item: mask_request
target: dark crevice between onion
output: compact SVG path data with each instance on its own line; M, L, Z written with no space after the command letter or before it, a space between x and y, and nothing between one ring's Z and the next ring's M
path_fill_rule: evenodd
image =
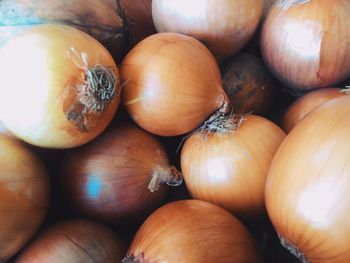
M280 0L277 5L279 6L277 7L283 8L281 9L288 10L290 8L291 8L300 4L304 4L309 2L312 0Z
M309 263L309 262L302 252L298 249L298 247L288 240L282 236L280 235L278 235L281 243L283 247L285 247L290 253L296 257L303 263Z
M166 168L159 166L153 170L151 177L151 180L148 186L148 189L152 192L154 192L159 189L160 185L164 183L170 186L178 186L182 184L183 182L183 177L180 171L177 170L175 166L170 166Z
M133 255L129 254L120 262L123 263L144 263L143 254L141 254L136 257Z

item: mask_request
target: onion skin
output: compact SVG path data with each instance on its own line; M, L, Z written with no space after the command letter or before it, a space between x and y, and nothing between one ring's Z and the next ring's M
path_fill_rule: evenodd
M48 1L44 0L4 0L0 2L0 10L2 10L0 17L0 47L19 33L39 24L63 24L74 27L87 33L102 43L114 55L118 55L125 44L127 34L125 21L118 5L118 0L103 0L99 1L91 0L52 0Z
M55 224L46 229L30 243L28 247L21 253L16 263L41 263L45 262L56 263L73 263L77 262L96 263L111 263L120 262L125 252L125 246L122 240L110 229L97 223L91 221L80 219L70 219Z
M19 141L4 135L0 135L0 226L0 262L5 262L22 248L35 233L43 221L49 205L50 193L50 189L49 180L46 168L40 159L39 159Z
M276 88L277 84L265 66L262 60L255 56L244 53L240 53L226 60L223 64L221 68L224 90L230 99L230 103L232 106L232 112L236 114L244 114L253 113L259 115L265 115L270 111L274 101L276 93Z
M264 0L247 0L243 1L237 0L182 0L172 1L152 0L152 15L155 26L158 32L172 32L185 34L196 38L205 44L211 51L218 60L223 60L236 53L247 43L254 33L259 23L262 13Z
M214 112L228 104L228 98L222 87L220 71L215 59L207 48L197 40L191 37L175 33L159 33L148 37L135 46L123 60L120 70L122 80L125 84L122 90L122 96L124 104L133 120L144 129L154 134L162 136L176 136L192 131Z
M341 0L330 1L324 0L297 0L283 1L281 0L272 7L264 23L262 32L261 43L261 48L264 59L271 71L282 83L291 88L298 91L304 91L324 87L329 87L346 79L350 74L350 46L348 40L350 36L350 20L347 18L350 11L350 2Z
M52 148L70 148L79 146L97 137L107 126L113 118L120 101L120 85L118 69L110 53L98 42L88 35L74 28L62 25L40 25L29 30L8 42L0 51L0 75L2 82L0 89L0 117L6 128L16 136L28 143L41 147ZM109 77L109 82L99 83L93 88L91 81L97 81L100 77L105 80ZM21 58L19 63L13 63L13 57Z
M116 224L123 224L138 220L161 205L167 191L167 187L163 186L152 193L148 188L152 175L156 170L162 172L170 167L166 153L162 145L151 135L134 125L123 123L112 127L95 140L84 146L68 151L63 159L61 175L62 188L75 211L96 220Z
M252 237L244 225L233 216L223 209L212 204L198 200L183 200L167 204L155 211L143 224L136 234L132 242L128 252L128 257L124 259L123 263L134 263L141 262L145 263L156 262L210 263L214 262L218 263L231 262L262 262L260 254Z
M254 115L248 115L232 121L237 123L235 127L226 131L220 132L216 132L198 131L194 133L186 140L181 153L181 168L187 188L193 198L211 202L224 208L242 219L249 221L260 220L266 214L264 196L265 182L270 164L274 155L285 136L284 132L276 125L265 118Z
M309 113L316 108L322 104L334 98L348 95L348 92L339 88L323 88L313 91L309 92L298 99L294 102L292 104L288 109L286 113L284 114L281 126L283 130L288 134L297 124L300 121Z
M262 17L262 21L264 21L265 20L270 9L274 3L278 1L279 0L264 0L264 4Z
M326 102L308 114L288 135L278 150L271 165L266 185L265 198L268 214L276 230L285 242L289 242L289 248L295 246L294 254L298 254L301 259L305 259L312 263L339 262L347 262L350 257L350 245L347 241L350 233L350 227L347 219L350 212L350 199L349 195L350 175L349 157L350 142L346 139L350 131L350 96L343 96Z

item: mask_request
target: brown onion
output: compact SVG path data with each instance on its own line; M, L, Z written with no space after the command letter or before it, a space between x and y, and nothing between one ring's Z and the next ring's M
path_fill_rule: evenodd
M287 136L276 153L271 165L267 180L265 193L267 210L273 224L280 236L282 244L297 256L304 262L321 263L331 262L336 263L348 262L350 257L350 246L349 242L350 228L348 221L350 210L350 142L348 138L350 131L350 96L342 96L326 102L308 114Z
M350 75L350 44L348 39L350 38L350 19L347 18L350 11L350 2L341 0L279 0L271 9L263 25L261 44L263 57L271 70L280 81L291 88L298 90L308 90L323 87L331 86L344 80Z
M112 223L128 223L141 217L158 207L164 199L167 187L159 185L163 182L176 185L173 175L177 172L170 166L167 155L163 147L154 136L132 124L122 123L109 129L98 138L85 146L69 151L64 158L62 166L62 187L75 211L94 219Z
M233 113L240 114L255 113L253 114L263 115L267 114L272 108L275 97L277 84L265 66L262 60L257 57L256 56L244 53L240 53L226 60L223 64L221 69L224 89L230 100L233 109Z
M286 113L284 114L281 126L286 133L288 133L294 128L296 124L300 121L309 113L320 105L331 99L346 95L349 93L347 91L339 88L323 88L316 90L312 91L302 96L294 102L292 104L288 109Z
M48 176L46 168L40 159L33 154L27 147L18 140L0 134L0 262L4 262L20 250L29 240L35 233L43 221L48 208L50 196L50 188Z
M78 262L91 263L115 263L120 262L125 252L125 246L122 240L110 229L100 224L91 221L80 219L72 219L59 222L49 227L40 233L20 255L16 262L17 263L74 263Z
M217 59L222 60L238 52L250 39L258 26L262 13L264 0L203 0L199 1L195 0L180 0L174 1L152 0L152 15L154 23L158 32L172 32L185 34L197 38L209 48Z
M222 87L220 71L216 61L208 49L197 40L191 37L174 33L158 33L146 38L133 48L124 59L120 71L122 79L125 83L122 90L123 101L130 115L136 123L146 130L156 135L169 136L180 135L192 131L214 112L218 110L227 111L228 98Z
M211 202L224 208L243 219L253 220L260 219L265 214L264 191L266 178L270 164L275 153L285 136L284 132L276 125L265 118L253 115L237 116L220 119L213 122L195 132L186 140L181 153L181 168L187 187L193 198Z
M212 204L198 200L184 200L170 203L165 205L154 212L143 224L136 234L129 248L128 255L122 262L125 263L137 263L142 262L146 263L157 262L210 263L252 262L257 263L262 261L261 257L254 240L244 225L233 216L223 209Z

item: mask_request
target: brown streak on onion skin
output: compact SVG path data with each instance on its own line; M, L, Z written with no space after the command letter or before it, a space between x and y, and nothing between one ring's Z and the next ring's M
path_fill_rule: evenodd
M350 131L350 96L341 96L324 103L307 115L287 136L278 150L272 162L267 180L265 192L265 200L269 216L277 232L283 237L295 245L298 249L311 263L338 263L348 262L350 255L350 246L348 241L350 233L350 228L348 218L350 211L350 176L350 142L348 138Z
M71 220L62 221L44 229L29 245L19 256L16 263L41 263L45 262L56 263L71 263L75 262L94 263L113 263L120 262L126 250L123 241L110 229L100 224L91 221L80 219L69 219Z
M313 89L331 86L344 80L350 75L350 57L347 55L350 51L350 46L347 39L350 34L350 21L347 17L350 10L350 2L341 0L330 1L324 0L313 0L302 4L295 5L287 9L283 9L277 4L272 7L263 25L261 41L261 48L264 59L271 71L282 83L298 92L304 92Z
M74 209L84 215L99 221L117 224L127 224L138 221L151 211L159 206L165 197L168 188L162 185L156 191L152 192L147 188L155 172L161 178L165 172L168 177L170 167L166 153L163 147L154 136L146 132L133 124L120 122L117 126L112 126L98 138L85 146L75 149L67 153L63 160L61 173L62 187Z
M35 233L43 221L49 205L50 197L50 189L49 180L46 168L40 159L33 154L22 142L4 135L0 135L0 228L0 262L4 262L20 250L29 240Z
M252 262L257 263L262 261L261 257L256 245L255 241L242 223L229 213L223 209L207 202L196 200L184 200L170 203L163 206L154 212L143 224L136 234L128 250L128 256L124 262L134 263L171 262L211 263Z

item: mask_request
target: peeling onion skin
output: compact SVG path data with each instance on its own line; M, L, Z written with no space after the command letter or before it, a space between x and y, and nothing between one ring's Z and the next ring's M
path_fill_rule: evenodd
M342 96L348 96L348 91L337 88L322 88L310 92L302 96L292 103L283 117L281 125L282 129L288 134L297 124L299 122L309 113L316 108L329 100Z
M258 221L263 219L266 215L264 196L265 183L269 167L273 157L279 146L285 137L284 132L276 125L270 121L262 117L254 115L247 115L239 118L239 122L236 127L225 132L217 132L197 131L187 138L181 152L181 168L187 188L193 198L202 200L216 204L224 208L245 221Z
M282 83L298 92L304 92L313 89L332 86L346 79L350 74L350 58L348 54L350 53L350 21L347 16L350 12L350 2L342 0L329 1L325 0L279 0L271 9L263 25L261 40L261 50L264 59L271 71Z
M105 226L94 222L83 219L71 219L59 222L46 228L35 238L31 242L28 247L25 248L16 261L16 263L49 263L74 263L78 262L91 263L113 263L120 262L126 249L124 243L112 230Z
M175 136L184 134L195 129L212 114L229 103L229 99L223 89L219 67L215 59L208 49L196 39L185 35L174 33L157 33L146 38L134 47L123 60L120 70L121 77L123 82L122 95L123 102L132 119L141 127L151 133L162 136Z
M152 15L155 26L158 32L173 32L185 34L196 38L205 44L211 51L217 59L221 61L238 52L250 39L253 35L259 23L262 13L264 0L247 0L243 1L239 0L180 0L174 1L152 0Z
M289 243L289 248L295 245L294 253L313 263L339 263L348 262L350 258L350 247L349 243L350 227L348 218L350 213L350 152L350 143L348 139L350 131L350 96L343 96L326 102L308 114L287 136L278 150L272 162L267 179L265 194L265 198L268 214L276 230L285 242Z
M128 250L128 256L124 259L123 263L136 263L171 262L194 263L229 263L236 262L249 263L253 262L256 263L263 262L255 241L246 228L239 220L223 209L212 204L198 200L183 200L166 204L154 212L143 224L137 232Z

